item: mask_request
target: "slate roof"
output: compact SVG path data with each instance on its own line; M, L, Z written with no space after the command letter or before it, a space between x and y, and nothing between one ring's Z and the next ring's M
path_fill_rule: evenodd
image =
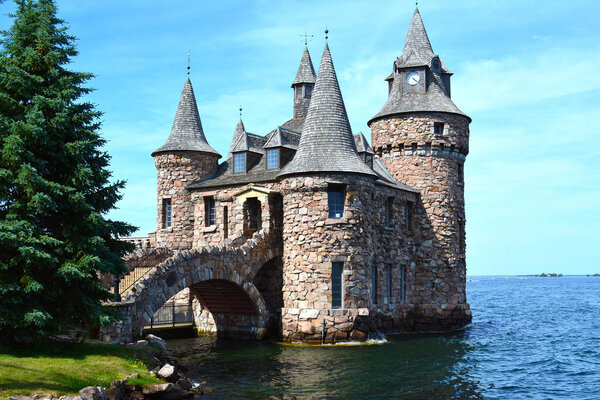
M195 151L214 154L220 157L222 156L209 145L204 134L192 85L189 77L184 85L175 117L171 132L165 144L153 152L152 156L165 152L174 151Z
M373 120L385 116L403 113L420 112L446 112L461 115L471 119L458 108L444 90L444 86L439 75L427 72L427 87L425 92L413 91L402 93L402 82L399 75L394 73L385 80L393 79L392 87L387 101L383 107L368 123L369 126ZM395 68L417 67L421 66L431 68L431 61L435 57L419 11L416 9L411 22L402 54L395 62ZM444 64L440 60L442 74L451 74Z
M307 47L303 52L301 60L297 74L292 84L292 86L303 83L316 83L316 76L311 58Z
M293 159L282 170L279 176L317 172L340 172L357 173L374 176L374 172L359 158L351 130L342 96L328 45L326 45L323 54L313 93L297 151Z
M280 126L283 128L293 131L301 133L303 129L305 121L305 117L303 118L294 118L287 121L283 124Z
M239 138L237 142L232 146L231 153L238 152L251 152L259 154L264 154L264 151L263 147L268 139L264 137L247 132L244 132Z
M365 137L362 133L362 132L354 136L354 138L358 154L359 153L367 153L373 155L375 154L372 148Z
M188 186L189 189L200 188L207 188L229 186L242 185L250 183L260 183L264 182L277 181L278 169L266 170L266 157L263 156L258 163L247 172L238 174L233 174L233 156L226 161L220 164L217 169L212 175L205 179L194 183Z
M242 120L240 117L240 121L237 124L235 129L234 132L228 153L227 158L231 156L233 149L245 131L245 128Z
M268 138L266 144L262 147L266 149L269 148L283 147L295 150L297 149L300 138L300 133L296 132L280 127L278 127L267 136Z

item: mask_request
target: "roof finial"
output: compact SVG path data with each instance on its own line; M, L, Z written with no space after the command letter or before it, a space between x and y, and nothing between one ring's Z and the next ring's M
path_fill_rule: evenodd
M326 25L326 28L324 32L325 32L325 38L327 42L328 39L328 35L329 31Z
M306 32L302 35L299 36L304 37L304 43L306 47L309 40L309 38L311 38L315 36L311 34L310 35L305 31Z
M240 122L242 119L242 111L243 109L241 105L240 104L239 110L240 118Z
M189 78L190 72L190 51L188 51L187 58L188 58L187 61L188 61L187 64L187 74Z

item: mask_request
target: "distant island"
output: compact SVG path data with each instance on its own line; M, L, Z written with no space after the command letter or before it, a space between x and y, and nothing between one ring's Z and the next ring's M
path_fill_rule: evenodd
M539 277L560 277L564 276L562 274L552 273L540 273L542 274L537 274L534 276Z
M589 276L596 277L600 277L600 273L597 273L590 275L589 274L586 276L591 277Z

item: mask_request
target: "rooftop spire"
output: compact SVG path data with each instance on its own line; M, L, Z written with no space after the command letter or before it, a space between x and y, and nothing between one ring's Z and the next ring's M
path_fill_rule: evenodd
M174 121L170 135L164 145L152 153L152 157L159 153L171 151L195 151L209 153L219 156L221 155L209 145L204 134L191 81L188 77L184 85Z
M303 52L299 67L295 78L292 84L292 86L299 84L306 83L315 83L316 79L316 76L310 54L306 47Z
M362 161L358 155L348 119L344 103L328 46L325 46L314 90L296 154L290 163L286 165L279 176L312 172L345 172L375 175L373 171Z
M427 34L419 11L417 6L414 12L407 36L402 54L400 58L401 60L405 60L417 58L425 65L433 58L434 54L432 47Z
M241 136L244 135L245 131L245 127L242 120L242 108L240 105L239 111L240 115L240 119L235 128L234 134L232 139L228 153L227 158L231 157L232 152L235 146L238 142Z

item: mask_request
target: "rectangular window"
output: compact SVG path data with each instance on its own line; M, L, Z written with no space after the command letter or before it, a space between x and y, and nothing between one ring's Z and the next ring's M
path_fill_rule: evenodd
M272 169L276 169L279 168L279 149L268 149L267 152L267 163L266 167L268 170Z
M216 225L216 210L214 197L204 197L205 215L205 226L207 227Z
M225 206L223 208L223 236L224 238L228 238L228 208L229 207Z
M401 264L400 269L400 301L403 305L405 302L405 266Z
M387 227L393 226L392 225L392 215L393 197L388 197L385 206L385 223Z
M405 204L404 216L405 222L405 227L404 227L406 231L410 231L411 221L411 207L409 202L407 201Z
M335 184L328 184L328 199L329 213L328 218L339 219L344 217L345 190L345 185Z
M172 225L172 212L171 199L163 199L163 228L170 228Z
M373 168L373 156L370 154L366 154L365 157L365 163L371 168Z
M312 94L312 89L313 89L312 85L309 84L304 86L304 98L310 98Z
M234 156L234 173L240 173L245 172L246 160L246 154L244 153L235 153Z
M387 302L391 304L392 286L392 265L387 263L386 268L386 290Z
M434 134L437 135L442 135L444 130L444 123L436 122L434 124Z
M377 272L377 268L374 264L372 267L372 301L373 305L377 304L377 295L378 297L377 289L378 285L377 283L378 279Z
M343 262L332 262L332 308L342 308L343 288L342 282Z

